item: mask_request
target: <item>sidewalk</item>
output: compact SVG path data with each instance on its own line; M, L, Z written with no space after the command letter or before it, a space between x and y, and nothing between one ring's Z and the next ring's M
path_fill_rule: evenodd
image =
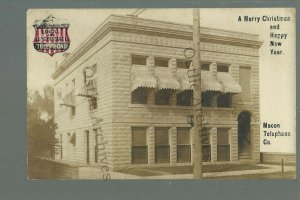
M246 170L240 171L233 171L219 172L207 173L203 173L203 178L216 177L221 178L227 176L236 176L250 174L265 174L277 172L281 172L281 166L279 165L274 165L258 164L258 166L269 167L266 169ZM111 179L193 179L193 174L181 174L173 175L167 174L169 175L149 176L138 176L129 174L125 174L117 172L111 172ZM293 166L285 166L284 169L285 172L295 171L297 167Z

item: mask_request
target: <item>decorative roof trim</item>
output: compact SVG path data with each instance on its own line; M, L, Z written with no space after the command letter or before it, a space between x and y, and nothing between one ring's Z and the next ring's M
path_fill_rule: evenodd
M105 36L111 31L130 32L137 33L141 33L151 35L156 35L170 37L183 39L192 40L192 26L166 22L150 20L139 18L136 19L131 17L121 16L112 15L105 20L84 42L75 49L73 53L68 56L58 67L58 68L51 77L55 79L67 69L71 65L75 62L84 54L90 49L101 39ZM208 32L200 34L201 41L207 42L228 44L251 47L258 48L262 45L263 41L252 39L254 40L243 39L235 37L227 37L219 35L214 35L209 33L211 29L211 31L238 34L244 34L235 32L201 27L202 32ZM168 29L159 27L150 26L146 26L138 24L122 23L122 21L114 22L115 21L124 18L124 17L130 20L150 21L155 23L166 24L173 24L172 28ZM247 35L254 37L255 35L244 33Z

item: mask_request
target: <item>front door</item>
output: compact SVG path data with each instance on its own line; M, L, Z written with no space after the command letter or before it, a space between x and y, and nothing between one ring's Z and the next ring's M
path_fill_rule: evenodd
M250 127L251 116L249 112L241 112L238 117L238 152L239 160L246 160L251 158L251 125Z

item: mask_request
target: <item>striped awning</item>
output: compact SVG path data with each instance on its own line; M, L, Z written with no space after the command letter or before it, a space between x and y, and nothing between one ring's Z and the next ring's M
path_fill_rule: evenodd
M222 92L222 86L216 79L212 73L213 72L207 71L201 71L201 75L202 79L201 80L202 88L202 92L211 91L218 92Z
M241 93L242 91L242 89L238 82L237 82L233 79L229 73L225 72L218 72L217 75L217 80L222 84L223 88L222 92L225 93Z
M156 87L156 79L153 73L152 75L151 73L146 66L132 66L131 71L132 69L131 85L132 83L131 90L133 91L139 87L154 88Z
M171 89L175 90L180 89L180 85L176 77L174 76L169 68L156 67L155 69L155 73L157 78L157 83L158 89Z
M76 96L87 97L89 98L96 97L98 93L97 92L97 78L92 78L94 79L86 80L86 82L83 86L79 87L76 88L74 94Z
M187 70L183 69L177 69L177 77L180 84L180 90L189 90L193 89L191 88L191 84L190 84L187 72Z
M61 102L60 103L61 105L70 106L75 106L76 102L76 96L73 94L75 93L73 89L72 91L67 94L67 95L63 97Z
M202 92L211 91L221 92L222 90L222 86L216 79L211 72L207 71L201 71L201 76ZM178 69L177 72L178 79L180 83L180 89L183 90L190 90L192 89L191 84L192 86L192 83L189 79L187 72L187 70L184 70Z

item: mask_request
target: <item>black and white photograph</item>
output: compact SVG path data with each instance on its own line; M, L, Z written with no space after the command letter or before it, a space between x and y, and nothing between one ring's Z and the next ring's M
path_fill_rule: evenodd
M296 8L291 8L125 8L121 9L29 9L26 14L27 88L27 180L46 179L78 179L82 180L141 179L288 179L296 179Z

